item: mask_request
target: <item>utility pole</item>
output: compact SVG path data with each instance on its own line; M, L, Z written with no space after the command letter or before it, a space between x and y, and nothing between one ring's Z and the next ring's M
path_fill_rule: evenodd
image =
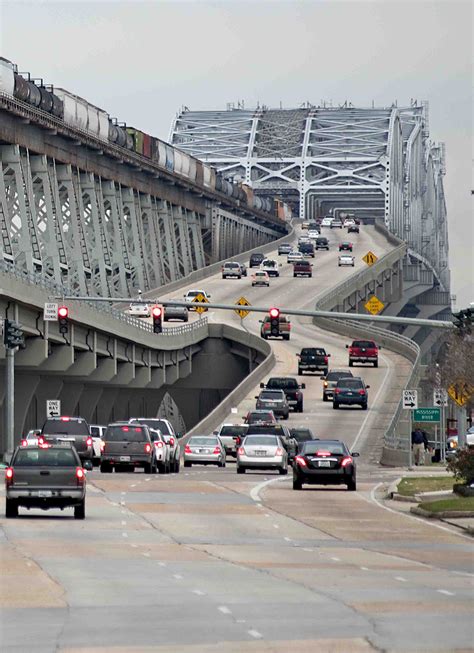
M14 364L14 357L15 353L19 347L24 347L24 337L21 325L17 322L6 319L3 322L3 340L5 347L6 362L5 373L5 387L6 391L5 402L5 424L6 454L9 462L13 453L14 447L14 375L15 371Z

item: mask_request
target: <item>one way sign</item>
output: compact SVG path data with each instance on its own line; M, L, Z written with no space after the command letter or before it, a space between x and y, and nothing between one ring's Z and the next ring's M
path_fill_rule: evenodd
M446 390L442 389L435 389L433 392L433 402L434 406L447 406L448 400L448 394Z
M418 408L418 401L417 390L403 390L403 409L409 410Z

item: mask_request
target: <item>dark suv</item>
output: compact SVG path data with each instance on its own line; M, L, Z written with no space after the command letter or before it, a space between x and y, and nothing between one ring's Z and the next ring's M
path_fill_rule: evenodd
M302 256L313 258L315 257L315 253L314 244L311 242L303 242L298 244L298 251L302 253L304 255Z
M328 238L324 237L318 237L316 240L315 245L315 250L324 249L329 251L329 243Z
M346 345L349 350L349 367L352 367L355 362L362 363L372 363L374 367L378 367L378 352L380 348L376 345L374 341L362 340L354 340L350 346Z
M293 490L302 490L303 484L320 484L325 485L342 484L346 485L349 491L356 491L356 466L353 459L360 454L356 452L350 452L343 442L336 440L317 440L304 442L301 446L300 450L294 461L293 468Z
M82 418L78 417L60 416L61 417L48 418L43 425L39 439L40 445L42 442L50 444L70 444L76 449L81 461L90 460L92 461L94 456L93 449L93 441L88 423Z
M104 473L109 473L113 470L132 471L138 467L142 467L146 473L157 473L157 464L155 454L155 448L152 442L148 426L142 424L123 422L109 424L103 438L100 471Z
M299 358L298 365L298 375L301 375L305 372L321 372L326 375L328 368L328 360L330 356L323 348L310 347L312 348L302 348L300 354L295 354Z
M289 406L293 408L295 412L303 412L303 394L301 390L305 389L305 384L299 384L296 378L288 377L271 377L266 384L260 382L260 387L270 390L283 390L287 399Z
M262 262L265 258L264 254L259 252L257 252L250 255L249 267L251 268L255 267L259 267Z
M342 405L360 405L363 410L367 410L368 404L368 390L370 386L365 384L363 380L359 377L346 377L337 381L334 391L333 398L333 408L337 409Z

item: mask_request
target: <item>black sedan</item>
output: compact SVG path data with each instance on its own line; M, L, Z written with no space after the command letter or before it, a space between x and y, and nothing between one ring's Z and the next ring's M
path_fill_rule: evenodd
M295 457L293 463L293 490L301 490L304 484L332 485L337 484L346 485L349 491L356 491L356 466L353 458L360 456L357 452L350 452L343 441L336 440L316 440L304 442L301 446L299 452Z
M348 233L359 233L359 228L358 224L355 224L348 227Z

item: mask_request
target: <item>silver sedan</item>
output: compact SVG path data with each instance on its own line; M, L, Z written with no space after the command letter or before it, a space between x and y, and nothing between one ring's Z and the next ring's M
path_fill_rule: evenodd
M237 473L242 474L248 469L277 469L281 475L287 475L288 457L285 447L278 436L261 434L263 435L251 435L247 436L237 451Z
M175 306L169 305L164 308L164 321L175 320L180 320L186 322L188 322L189 317L188 312L188 308L185 306L173 305ZM182 301L180 298L175 301Z
M184 467L190 467L194 464L214 464L220 467L225 467L226 455L224 446L218 437L214 436L192 436L185 446L183 457Z

